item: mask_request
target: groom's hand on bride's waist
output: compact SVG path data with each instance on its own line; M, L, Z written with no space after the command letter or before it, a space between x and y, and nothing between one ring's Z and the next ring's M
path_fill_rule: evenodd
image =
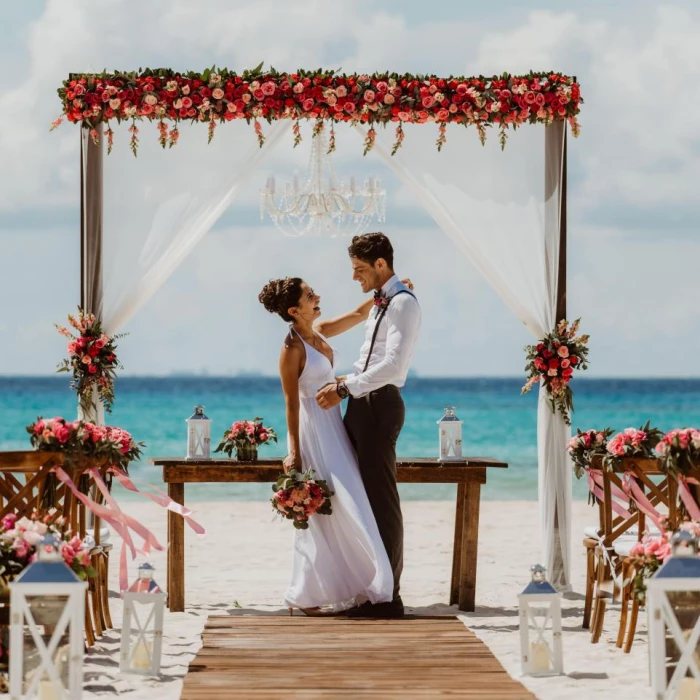
M331 383L324 385L318 392L316 396L316 401L320 407L327 410L339 404L342 399L338 392L336 383Z

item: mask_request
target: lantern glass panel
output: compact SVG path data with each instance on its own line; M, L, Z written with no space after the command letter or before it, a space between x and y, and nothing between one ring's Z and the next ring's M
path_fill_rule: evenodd
M155 620L156 610L156 599L151 602L146 602L134 600L130 600L131 612L129 623L127 643L122 645L123 653L127 654L125 664L129 671L137 672L148 672L153 668L156 628Z
M27 692L39 673L38 683L34 685L38 700L57 700L62 697L61 692L49 675L46 669L47 664L42 662L42 657L26 618L23 637L23 666L22 673L24 692ZM64 611L68 603L69 597L65 595L47 596L26 596L26 601L36 625L35 631L43 642L45 655ZM61 632L60 640L54 652L49 658L64 689L64 696L67 697L70 675L70 621Z
M700 616L700 591L666 591L666 595L683 635L684 641L689 638ZM683 651L678 646L669 627L665 624L666 670L668 684L670 682ZM700 660L700 640L695 649L695 658ZM692 678L692 673L689 669L685 675Z

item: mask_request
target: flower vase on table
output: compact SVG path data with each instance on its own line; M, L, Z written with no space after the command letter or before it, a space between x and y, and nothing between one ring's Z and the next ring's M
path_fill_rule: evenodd
M256 445L248 442L237 443L236 450L236 457L239 462L257 462L258 454Z
M235 421L225 433L215 452L225 452L230 459L235 451L238 462L257 462L258 446L277 441L277 435L273 429L263 425L263 418L256 418L252 420Z

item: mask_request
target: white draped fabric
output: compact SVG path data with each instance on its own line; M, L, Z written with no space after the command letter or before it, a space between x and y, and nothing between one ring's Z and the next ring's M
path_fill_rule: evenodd
M129 136L125 126L115 132L115 149L104 161L103 268L102 320L107 332L116 333L164 283L231 204L239 190L291 126L289 119L265 127L265 145L259 148L252 125L231 121L218 129L212 142L206 146L206 124L180 125L180 141L174 148L164 152L158 143L154 125L143 126L138 158L134 158L128 147Z
M561 196L560 189L564 133L563 122L549 127L527 126L512 134L503 153L493 131L485 147L480 144L475 130L453 125L447 127L447 142L439 154L436 149L437 125L406 125L403 145L394 157L390 155L394 137L394 129L378 129L374 151L409 190L412 199L421 204L537 339L554 329L556 318ZM571 469L566 448L569 429L560 417L552 413L541 389L538 413L538 438L539 486L543 552L550 579L559 589L567 589L570 578L570 525ZM545 130L549 130L547 151L550 164L545 163ZM367 129L357 127L364 139ZM549 182L545 185L545 165Z

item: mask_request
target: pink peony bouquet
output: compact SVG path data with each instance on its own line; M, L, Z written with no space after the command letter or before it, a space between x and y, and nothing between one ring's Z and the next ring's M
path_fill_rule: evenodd
M690 472L700 468L700 430L693 428L673 429L662 436L655 448L656 455L660 457L663 469L668 472L680 473L686 475Z
M521 390L522 394L528 393L534 385L542 383L548 394L552 412L559 412L567 425L571 425L569 413L573 411L573 394L569 385L575 370L587 370L588 335L578 335L580 318L570 324L565 320L560 321L554 331L543 338L538 344L524 347L527 354L527 363L525 368L528 378Z
M277 436L275 431L270 427L263 426L263 418L257 417L252 420L237 421L225 432L223 437L215 452L225 452L230 458L233 452L244 446L251 446L256 448L261 445L271 442L277 442Z
M89 551L78 536L72 537L64 519L53 514L40 515L35 511L30 518L25 517L19 518L13 513L6 515L0 522L0 582L5 585L11 581L28 565L33 562L36 556L36 548L42 537L49 532L61 541L60 548L65 563L82 579L96 575L91 565Z
M571 438L568 443L568 451L572 459L574 466L574 471L577 478L581 478L595 455L605 455L609 437L613 434L613 429L607 428L599 431L591 429L586 431L577 430L577 434Z
M77 318L69 314L68 320L74 331L56 324L59 333L69 339L67 349L70 356L57 366L58 373L72 371L71 387L77 391L80 403L84 411L89 411L93 404L93 389L97 388L97 395L107 411L110 412L114 401L114 380L116 376L116 369L121 367L117 361L115 340L122 335L108 336L103 332L101 324L93 314L86 314L79 308Z
M61 417L46 419L39 417L37 421L26 427L27 431L30 435L30 440L34 449L53 451L62 450L72 456L84 455L88 457L103 458L107 463L127 470L129 463L140 458L144 442L137 443L128 431L116 427L96 425L92 423L78 420L70 422Z
M674 533L662 525L661 531L653 536L648 533L632 547L629 558L635 566L635 575L633 586L635 595L640 604L644 604L646 593L646 580L652 576L672 554L671 539ZM692 521L685 521L678 529L688 531L696 538L700 538L700 522Z
M294 527L298 529L307 529L309 518L316 514L332 514L331 497L334 495L324 480L316 479L313 469L302 473L293 469L287 474L282 474L272 488L275 493L271 499L273 509L287 519L292 520Z
M654 448L663 435L659 429L651 427L649 421L639 428L628 428L616 434L608 441L606 449L607 453L604 460L605 465L610 468L618 464L621 458L625 457L652 458Z

